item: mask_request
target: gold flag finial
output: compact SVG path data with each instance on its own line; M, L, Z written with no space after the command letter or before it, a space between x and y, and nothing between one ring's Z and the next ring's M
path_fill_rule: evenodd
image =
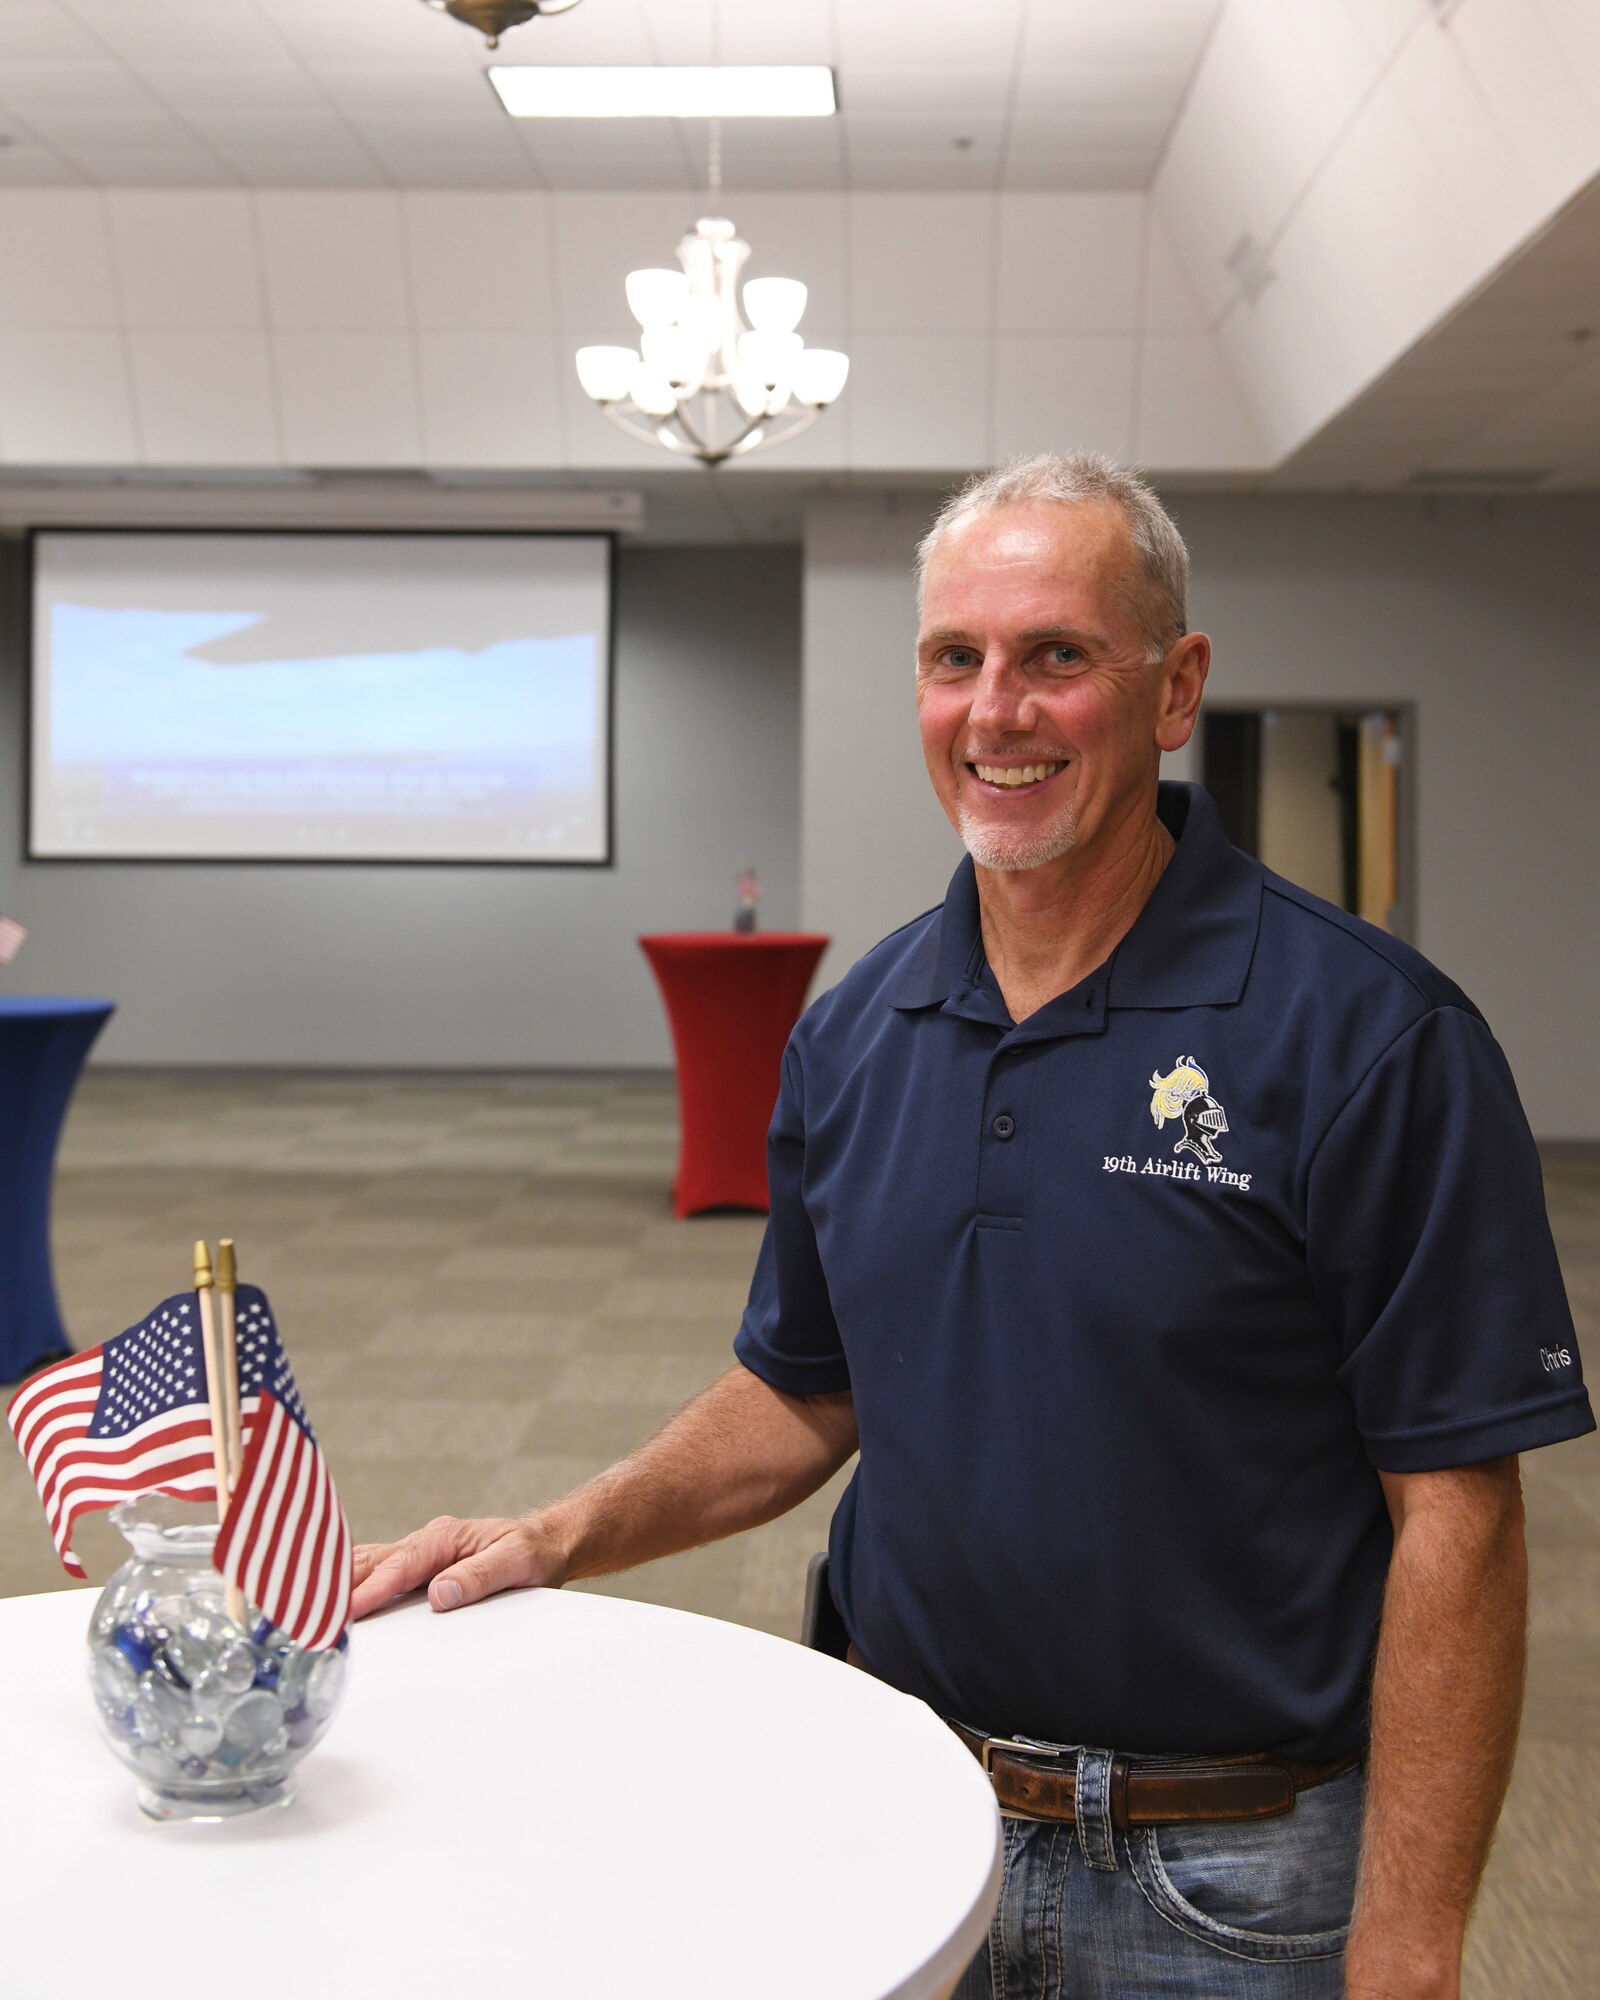
M193 1263L194 1278L197 1290L209 1290L213 1283L213 1275L208 1244L203 1240L197 1240L194 1246Z
M234 1239L219 1239L216 1262L216 1285L219 1292L230 1294L236 1290L237 1274Z

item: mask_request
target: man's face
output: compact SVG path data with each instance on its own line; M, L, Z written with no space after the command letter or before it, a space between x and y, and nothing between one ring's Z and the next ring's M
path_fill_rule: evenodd
M1026 503L974 518L945 532L928 564L918 645L917 700L924 757L941 804L978 864L1007 872L1043 866L1075 847L1086 848L1149 795L1161 751L1187 740L1170 723L1173 692L1168 662L1153 666L1131 606L1137 555L1120 508L1095 503Z

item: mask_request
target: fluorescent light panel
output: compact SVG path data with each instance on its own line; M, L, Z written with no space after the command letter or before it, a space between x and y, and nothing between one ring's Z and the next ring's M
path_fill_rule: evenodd
M833 115L837 110L832 69L822 65L756 66L539 66L531 65L490 65L488 75L509 114L527 118L750 117L816 117Z

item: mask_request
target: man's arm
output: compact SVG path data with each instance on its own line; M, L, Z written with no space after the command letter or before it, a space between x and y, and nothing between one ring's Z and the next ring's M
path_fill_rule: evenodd
M762 1524L788 1511L820 1488L859 1446L852 1395L792 1396L774 1389L737 1363L675 1415L647 1444L558 1502L518 1519L459 1520L442 1516L397 1543L356 1548L354 1613L357 1618L426 1583L434 1610L450 1610L510 1587L553 1585L619 1571Z
M1518 1461L1513 1457L1421 1475L1380 1474L1396 1532L1383 1605L1372 1695L1372 1728L1359 1877L1346 1965L1347 2000L1458 2000L1464 1931L1511 1773L1522 1700L1526 1646L1527 1563Z

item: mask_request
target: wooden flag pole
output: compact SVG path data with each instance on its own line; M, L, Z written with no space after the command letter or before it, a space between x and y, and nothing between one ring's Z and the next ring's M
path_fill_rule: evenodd
M220 1363L224 1396L224 1411L229 1497L236 1491L242 1467L242 1428L236 1328L236 1299L237 1273L234 1240L220 1239L217 1247L216 1289L220 1315Z
M208 1246L204 1240L195 1241L193 1267L200 1316L217 1492L219 1526L226 1520L230 1493L225 1393L213 1293L213 1273ZM248 1629L247 1609L242 1591L234 1584L228 1584L226 1593L228 1613L235 1622Z

